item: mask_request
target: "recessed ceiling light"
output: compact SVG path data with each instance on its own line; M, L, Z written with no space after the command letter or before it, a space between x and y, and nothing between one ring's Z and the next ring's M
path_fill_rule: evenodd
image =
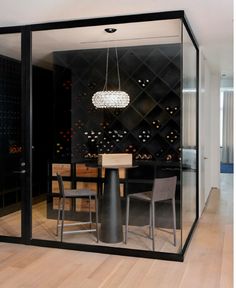
M105 28L104 30L108 33L113 33L117 31L117 29L113 28Z

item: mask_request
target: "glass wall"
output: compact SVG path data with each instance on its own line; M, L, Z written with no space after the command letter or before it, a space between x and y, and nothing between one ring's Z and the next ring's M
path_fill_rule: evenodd
M42 30L32 31L32 89L33 103L32 120L33 134L32 157L32 243L48 240L57 247L64 247L113 253L114 248L120 248L123 254L132 255L138 250L145 255L159 258L159 251L169 259L176 255L176 259L181 259L183 248L196 217L197 185L197 64L197 52L181 19L174 19L57 29L42 25ZM4 162L2 162L0 220L0 235L21 236L21 182L24 172L24 163L21 158L24 150L21 140L21 82L20 35L0 35L0 82L0 100L3 108L0 112L1 122L1 144ZM123 108L96 108L91 100L97 91L116 91L120 89L129 94L130 102ZM103 161L113 161L105 165ZM26 235L30 238L30 228ZM164 189L159 190L166 185L171 185Z
M20 34L4 34L0 36L0 160L0 216L0 235L7 236L21 236L21 178L23 174L20 173L22 169L22 159L23 149L21 135L21 121L22 117L21 112L21 38Z
M191 40L184 25L183 27L183 82L182 105L182 243L184 245L194 222L196 220L197 182L197 110L197 51Z
M61 225L57 232L57 220L60 196L56 173L62 174L65 189L90 189L96 192L99 205L98 225L99 231L99 240L97 244L96 233L64 233L62 241L66 243L83 244L116 247L127 249L152 250L152 242L149 236L149 206L147 202L130 200L130 212L127 243L125 243L126 200L128 195L151 190L153 185L153 179L176 176L178 180L174 197L176 214L173 215L171 199L156 203L155 228L155 251L178 253L181 246L180 159L180 132L181 40L181 20L164 20L162 21L144 22L114 25L116 33L108 33L104 30L110 25L33 32L33 70L33 87L43 82L40 94L36 88L33 95L35 104L34 115L41 115L37 112L40 106L44 107L44 116L37 123L48 120L46 131L39 123L34 138L35 158L42 138L46 138L50 145L46 148L47 157L40 156L40 161L48 165L48 193L45 201L37 203L33 206L33 239L40 239L61 241ZM117 191L119 206L114 208L119 210L121 236L114 240L111 236L112 225L105 233L108 240L104 240L103 225L112 214L104 216L103 212L111 203L106 201L106 185L105 168L98 168L98 154L124 153L132 155L132 162L135 168L129 169L119 169L119 187ZM119 71L121 88L130 95L130 104L122 109L96 109L92 103L92 96L97 91L103 90L105 81L106 65L109 65L107 81L108 89L118 89L117 67ZM95 222L95 203L93 199L89 206L89 198L83 199L66 199L64 208L65 212L65 225L89 219L89 209L91 209L93 222ZM71 232L79 227L72 226L64 226L64 232ZM176 220L176 242L174 245L173 224L174 216ZM82 229L88 230L87 223ZM38 80L39 75L45 79ZM109 58L107 53L109 47Z

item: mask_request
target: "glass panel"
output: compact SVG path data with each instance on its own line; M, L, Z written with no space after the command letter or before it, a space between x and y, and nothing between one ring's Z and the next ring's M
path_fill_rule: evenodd
M22 122L21 115L21 34L5 34L0 36L0 160L0 176L0 235L9 236L21 236L21 177L25 176L19 172L24 169L21 162L23 154L23 149L21 135Z
M125 230L126 196L135 192L151 191L155 176L159 178L174 176L178 177L175 199L177 234L177 245L173 244L173 215L171 201L156 203L155 221L156 251L178 253L181 246L180 195L180 118L181 20L167 20L113 25L118 31L112 35L103 31L108 26L101 26L33 32L33 55L34 75L33 79L34 116L37 120L34 130L35 144L35 158L38 151L46 151L43 155L38 152L39 167L45 167L35 173L44 188L49 182L47 200L33 206L33 214L41 217L33 218L33 238L61 241L60 235L56 236L58 197L54 181L56 168L62 172L69 165L67 172L62 174L64 183L71 183L70 188L89 189L97 191L99 206L98 225L100 229L108 221L112 229L105 229L109 241L99 241L99 245L144 250L152 250L152 242L149 236L149 206L146 202L131 201L128 241L124 243L122 234ZM125 109L96 109L92 103L92 95L104 87L107 53L107 47L110 47L108 85L109 89L117 89L118 82L117 65L118 61L121 86L130 96L130 104ZM130 169L118 169L105 178L105 170L97 166L98 153L132 153L134 163L138 167ZM89 218L88 196L83 199L67 199L65 210L65 222L69 224ZM62 242L96 244L96 233L64 234ZM111 240L116 222L122 238ZM105 196L114 190L116 199L114 207ZM94 199L91 204L92 219L95 223ZM106 182L114 176L115 181L105 190ZM38 214L38 205L44 209ZM108 215L102 213L108 206ZM116 58L115 47L118 53L118 59ZM68 225L64 230L72 228ZM88 229L87 223L83 228Z
M183 90L182 113L182 162L183 166L182 173L182 226L183 224L182 233L182 243L184 244L192 226L196 218L196 182L197 172L196 168L197 157L196 153L197 149L197 142L196 138L197 132L197 78L196 70L197 56L196 50L184 26L183 29Z

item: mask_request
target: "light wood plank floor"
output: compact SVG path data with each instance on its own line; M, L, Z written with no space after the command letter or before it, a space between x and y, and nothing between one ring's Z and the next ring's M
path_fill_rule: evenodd
M123 288L138 287L179 288L206 288L229 288L233 287L232 273L233 249L232 237L233 225L233 194L232 183L233 177L229 174L223 174L221 191L212 190L207 206L200 220L188 250L184 263L126 257L86 252L70 251L12 244L0 243L0 287L7 288L16 287L26 288L30 287L57 288L65 287L108 288L118 287Z

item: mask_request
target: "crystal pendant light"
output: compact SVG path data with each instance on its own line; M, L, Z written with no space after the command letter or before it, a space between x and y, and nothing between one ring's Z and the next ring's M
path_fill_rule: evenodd
M119 65L118 57L117 48L115 48L116 62L117 67L118 83L118 90L107 90L108 75L108 71L109 53L109 47L107 50L106 65L106 69L105 82L104 86L103 91L99 91L94 94L92 98L92 102L95 107L98 108L122 108L126 107L129 103L130 102L130 98L129 96L126 92L122 91L121 90L120 80Z

